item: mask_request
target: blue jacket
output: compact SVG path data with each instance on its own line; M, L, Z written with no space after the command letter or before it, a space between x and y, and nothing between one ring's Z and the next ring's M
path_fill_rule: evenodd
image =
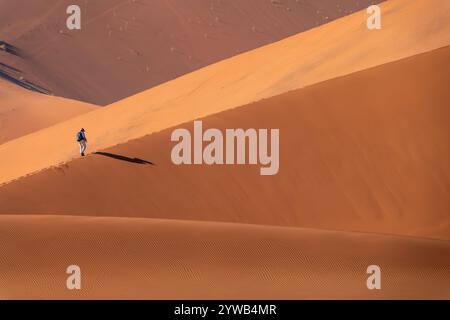
M78 141L86 141L86 137L85 132L81 131L79 131L77 137L78 137Z

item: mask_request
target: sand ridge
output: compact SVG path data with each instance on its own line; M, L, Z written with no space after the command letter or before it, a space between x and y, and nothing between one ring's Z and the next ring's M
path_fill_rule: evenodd
M323 26L209 66L89 114L83 115L28 136L0 146L0 184L69 160L76 156L76 151L73 147L73 134L81 127L86 127L91 138L90 150L99 150L150 134L181 123L229 109L315 83L448 45L450 41L449 1L437 1L437 5L430 7L425 0L412 1L399 0L382 3L384 27L383 31L370 33L365 26L367 15L365 10L337 20ZM5 170L6 164L14 162L14 166ZM30 152L37 155L32 158L25 156ZM36 150L47 150L44 156Z
M106 105L221 60L318 26L367 7L379 0L304 0L300 2L295 0L285 0L275 3L269 0L224 1L212 0L197 1L185 0L156 1L150 0L88 0L80 2L82 26L81 31L68 31L66 25L66 8L73 3L69 0L15 0L11 1L0 1L0 38L20 48L27 55L27 59L16 59L0 55L0 59L21 70L32 80L56 95L102 105Z
M280 170L275 176L260 176L259 165L204 165L176 166L171 162L170 153L175 143L171 143L172 128L104 150L99 154L94 154L13 182L0 188L0 214L53 214L132 217L212 221L305 227L335 230L398 234L450 240L449 166L450 158L448 122L449 74L444 66L450 61L450 47L437 50L287 93L202 119L204 128L280 128ZM179 127L194 130L190 122Z
M6 130L16 135L0 146L0 299L449 299L450 241L450 164L449 121L450 2L446 1L398 0L382 3L383 29L372 33L365 26L365 10L283 40L206 67L103 108L77 115L79 102L29 92L0 81L0 102L19 104L21 113L5 111L9 124L24 123ZM259 165L213 165L175 166L170 160L172 129L191 128L193 119L201 119L205 128L280 128L280 171L274 176L260 176ZM54 14L67 3L62 0L53 8L50 1L36 0L23 15L33 14L35 19L22 23L0 18L0 30L16 36L19 43L34 44L28 62L34 64L32 70L51 87L74 69L57 75L45 64L49 50L62 39L84 49L65 32L42 43L42 35L54 32ZM95 77L80 86L84 76L76 76L73 82L61 81L58 89L70 95L105 97L118 82L93 85ZM104 65L93 60L99 68L117 67L110 73L99 74L99 78L121 73L132 55L138 62L141 53L121 42L105 56ZM100 0L89 15L91 30L111 17L124 18L116 11L148 3L111 0L106 13ZM90 155L78 158L75 134L81 126L87 129ZM67 290L68 265L81 266L82 290ZM381 290L368 290L366 283L370 264L381 267ZM272 22L290 14L285 5L294 1L288 0L273 4L284 13L270 18ZM176 0L161 2L177 15L184 12ZM92 62L81 58L76 71L88 70ZM136 82L115 92L118 96L137 88ZM107 60L125 49L128 59ZM139 75L134 78L145 89L150 82ZM293 30L288 28L274 37ZM42 118L33 116L38 109Z
M95 110L97 106L73 100L37 93L14 85L1 79L0 82L0 144L39 130L69 119L78 115Z

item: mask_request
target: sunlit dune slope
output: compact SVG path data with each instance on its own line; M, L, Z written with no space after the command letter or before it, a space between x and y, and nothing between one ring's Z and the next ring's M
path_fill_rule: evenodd
M332 78L450 44L450 3L446 1L436 1L436 5L430 7L428 1L421 0L415 1L398 0L383 3L383 30L370 32L366 27L366 15L365 11L348 16L320 27L207 67L92 113L81 116L53 127L0 146L0 184L71 159L77 154L74 144L74 133L81 127L87 128L90 139L90 150L101 149L131 140L193 119L202 117L327 79Z
M450 47L448 47L271 98L203 119L204 128L280 128L280 166L278 174L271 176L260 176L260 165L203 165L177 166L171 163L170 153L175 143L170 141L171 129L104 150L105 154L94 154L13 182L0 188L0 212L6 214L59 214L169 218L280 225L410 235L450 240L450 186L449 101L450 97L448 65L450 58ZM193 131L191 122L181 126ZM141 164L139 159L153 163Z
M86 0L82 1L62 0L0 0L0 39L20 48L27 59L18 59L11 55L3 55L0 49L0 60L22 70L31 80L57 95L97 104L106 105L215 62L318 26L367 7L372 3L378 3L382 0L285 0L281 1L261 0L167 0ZM81 30L68 30L66 24L68 5L79 4L81 11Z
M16 298L111 299L286 299L312 298L403 299L448 299L448 269L450 262L450 245L448 241L428 240L414 238L290 228L252 226L246 225L145 219L43 216L0 216L0 298ZM67 267L75 264L81 268L81 290L66 289ZM368 290L366 283L369 276L366 272L368 266L374 264L381 267L381 290Z
M84 113L95 110L97 106L68 99L51 96L30 91L16 86L5 81L0 80L0 144L35 131L48 127L54 124L71 118Z

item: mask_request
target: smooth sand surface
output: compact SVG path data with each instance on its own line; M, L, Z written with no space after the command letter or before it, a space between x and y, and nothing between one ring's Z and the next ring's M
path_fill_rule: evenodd
M450 257L450 242L384 235L342 232L331 232L311 229L270 227L235 224L159 220L149 219L40 216L15 216L0 216L0 298L41 299L285 299L450 299L448 285ZM81 290L67 290L66 285L66 267L77 264L81 269ZM368 276L367 267L374 264L380 266L382 275L381 290L368 290L366 284Z
M30 91L0 79L0 144L50 126L57 123L64 121L76 116L96 109L96 106L81 102L63 98L51 96Z
M0 145L0 232L0 299L43 299L149 299L449 299L450 253L450 143L449 120L450 2L394 0L383 4L383 30L367 31L365 10L309 31L207 67L101 109L80 115L36 132L32 124L7 130L26 135ZM176 166L170 161L171 135L174 125L192 130L192 120L201 118L205 128L280 128L280 172L273 176L260 176L260 165L224 166ZM24 121L45 123L33 114L42 99L48 99L42 115L63 119L69 102L27 91L19 97L8 83L4 101L20 101L21 115L6 112L9 124ZM52 46L39 44L40 36L55 27L44 23L55 13L32 6L39 17L34 23L13 24L14 30L36 44L37 56ZM75 134L81 126L87 129L90 151L102 151L77 160ZM82 268L82 291L66 289L66 267L76 264ZM367 290L368 265L380 265L382 290ZM36 65L40 77L58 83L46 65ZM75 94L87 94L77 87ZM84 82L82 75L74 83Z
M26 54L26 59L20 59L0 53L0 60L22 70L29 79L57 95L101 105L106 105L210 64L312 28L365 8L381 0L283 0L274 3L270 0L233 0L229 1L215 0L138 0L87 0L74 2L70 0L0 0L0 39L18 47ZM66 26L66 7L77 3L81 9L81 30L69 31Z
M90 138L90 151L109 147L198 118L213 114L304 86L424 52L450 44L450 3L446 1L436 1L436 5L430 7L428 1L421 0L415 1L397 0L383 3L383 30L370 32L366 27L366 11L359 12L306 32L209 66L94 112L86 114L0 146L0 184L60 163L66 162L77 156L77 150L74 146L74 135L80 127L85 127Z
M170 153L175 143L170 141L171 129L104 150L107 154L94 154L13 182L0 188L0 212L4 214L55 214L140 217L185 219L319 228L337 230L399 234L450 240L450 189L449 98L450 75L447 71L450 58L450 47L447 47L268 99L203 119L204 128L280 128L280 170L276 176L260 176L260 165L203 165L177 166L171 163ZM193 122L181 125L193 132ZM140 164L140 160L153 163Z

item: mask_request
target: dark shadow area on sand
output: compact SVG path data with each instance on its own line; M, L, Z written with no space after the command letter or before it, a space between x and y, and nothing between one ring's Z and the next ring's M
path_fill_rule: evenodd
M0 62L0 68L8 69L8 70L19 73L23 73L22 72L21 70L10 66Z
M111 158L118 160L134 163L139 164L147 164L154 165L154 163L144 160L137 158L131 158L124 156L111 153L103 152L95 152L94 154L103 156Z
M4 41L0 40L0 51L3 51L10 54L23 58L24 56L23 51L18 48Z
M26 89L34 91L45 94L50 94L50 91L40 86L28 81L27 80L23 78L19 78L19 79L15 77L5 70L1 70L1 67L0 69L0 78L4 79L16 85L18 85ZM12 69L12 66L7 68ZM0 64L3 65L5 64Z

